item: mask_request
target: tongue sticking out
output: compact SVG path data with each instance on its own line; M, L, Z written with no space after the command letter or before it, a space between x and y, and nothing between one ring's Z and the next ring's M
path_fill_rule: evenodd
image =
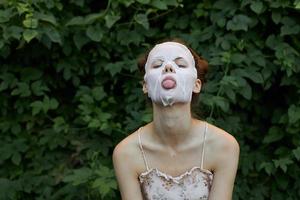
M168 80L164 80L162 83L162 87L166 89L171 89L175 87L176 86L176 82L174 80L166 79Z

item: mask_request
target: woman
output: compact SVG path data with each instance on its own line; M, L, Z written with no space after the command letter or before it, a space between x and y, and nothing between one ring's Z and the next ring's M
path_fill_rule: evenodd
M239 145L234 137L228 133L206 122L193 118L191 114L191 104L192 96L199 93L207 70L207 63L203 60L191 49L176 41L171 41L158 44L151 50L139 64L145 71L143 90L152 100L153 110L153 121L128 136L115 147L113 154L113 161L121 195L123 200L197 200L201 199L218 200L232 200L232 194L239 158Z

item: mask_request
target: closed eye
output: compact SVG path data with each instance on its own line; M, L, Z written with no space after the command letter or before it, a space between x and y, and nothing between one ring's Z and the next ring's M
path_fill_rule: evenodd
M182 68L186 68L188 66L184 65L178 65L178 67Z
M162 64L158 65L155 65L151 67L153 68L158 68L162 66Z

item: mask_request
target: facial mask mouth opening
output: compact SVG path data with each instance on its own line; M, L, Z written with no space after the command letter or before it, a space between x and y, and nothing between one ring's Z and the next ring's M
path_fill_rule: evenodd
M169 76L168 76L164 78L161 83L161 87L166 90L175 89L177 87L177 83L175 79L173 77Z

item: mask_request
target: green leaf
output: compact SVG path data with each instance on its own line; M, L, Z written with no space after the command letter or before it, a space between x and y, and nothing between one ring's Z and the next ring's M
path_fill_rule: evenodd
M102 13L93 13L88 15L84 17L80 16L77 16L73 18L66 23L66 26L82 26L94 23L97 20L103 17L104 15L103 11Z
M299 162L300 158L300 147L295 148L297 149L292 150L292 151L294 155Z
M137 23L142 25L144 28L148 30L149 28L149 24L148 19L146 14L136 14L138 15L134 15L136 16L134 17Z
M251 10L255 12L256 14L260 14L263 10L263 3L260 1L256 1L252 2L250 6Z
M217 21L217 25L222 28L225 27L226 23L226 19L222 18L219 18Z
M230 0L217 0L219 1L214 1L213 8L216 9L227 11L234 11L232 12L236 11L237 7L234 1Z
M298 25L291 25L293 26L287 25L283 25L280 30L280 34L281 36L290 35L296 34L300 33L300 26Z
M250 100L252 96L252 88L248 85L250 84L246 84L242 89L241 87L240 93L245 99Z
M92 89L92 94L95 99L95 100L100 101L105 97L107 96L107 95L104 90L102 86L99 86Z
M265 67L266 65L266 59L262 56L257 56L259 55L255 56L255 59L254 57L253 62L260 66Z
M100 42L103 36L103 31L99 25L94 26L90 25L86 31L87 36L92 40L98 42Z
M28 18L24 20L23 23L24 27L27 28L32 28L33 29L38 27L38 20L33 18Z
M136 1L134 0L121 0L117 1L120 2L120 3L125 5L125 7L128 7Z
M264 169L268 175L271 175L274 171L274 164L270 162L262 162L259 167L259 169Z
M297 123L300 119L300 107L294 106L296 105L291 105L288 110L288 113L289 121L292 125L293 124Z
M153 114L151 113L146 113L142 115L142 121L148 123L152 120L153 116Z
M51 39L52 42L58 43L62 45L62 42L60 34L54 27L48 27L44 30L46 30L45 32L47 36Z
M82 47L83 46L87 43L89 42L89 40L87 36L81 32L76 32L73 38L74 43L78 50L80 50ZM66 80L68 80L67 78Z
M224 76L220 82L221 85L225 85L230 86L237 87L239 86L235 77L234 76L230 76L226 75L227 76Z
M228 100L223 97L218 96L214 96L212 100L213 102L217 107L221 108L222 111L227 112L229 109L229 104Z
M88 123L88 127L91 128L97 128L101 127L102 124L101 123L99 120L100 119L93 119Z
M226 88L225 91L226 96L234 103L236 103L236 94L234 90L231 89L233 88Z
M85 23L87 24L91 24L95 22L97 20L103 17L104 15L104 13L94 13L87 15L85 18Z
M17 3L17 9L19 13L20 14L21 14L25 13L30 12L30 4L28 3Z
M153 6L156 8L157 8L161 10L166 10L168 8L166 2L162 0L153 0L151 4Z
M232 63L237 64L239 64L243 62L246 58L247 57L243 54L237 53L235 53L231 55L231 57Z
M60 117L56 117L53 121L54 121L53 128L55 132L60 133L62 130L65 134L66 133L69 131L69 127L67 123L66 125L65 119L63 117L59 116Z
M7 27L5 30L2 31L4 31L3 34L4 39L14 38L15 39L20 40L21 36L22 36L23 28L22 28L18 26L13 26L15 25Z
M111 28L121 17L118 15L116 15L112 13L109 14L104 17L105 19L106 27Z
M92 177L93 173L93 171L89 168L84 167L82 168L73 170L73 173L64 177L63 181L65 182L69 182L73 184L75 186L88 182L91 177Z
M117 34L117 38L121 45L128 45L132 43L136 45L137 45L141 42L142 42L144 38L143 37L142 35L135 30L131 31L130 31L126 29L122 29L124 30L120 30ZM123 39L126 38L126 40Z
M294 5L296 9L300 9L300 1L298 0L296 0L294 3Z
M68 21L65 26L70 26L81 25L85 25L85 21L83 17L79 16L75 17Z
M0 178L0 198L1 200L5 200L16 199L18 191L21 191L21 188L24 186L21 186L20 181L16 180L11 180L4 178Z
M287 170L287 166L294 163L293 162L290 158L283 158L276 160L274 159L273 161L276 168L280 167L285 173Z
M18 82L17 84L17 88L14 89L11 93L11 95L15 96L18 95L21 97L27 97L31 95L31 92L28 84L23 82Z
M50 98L52 99L49 99L49 109L57 109L57 108L59 105L58 101L54 98Z
M281 13L279 12L274 11L273 13L272 11L272 19L275 24L278 24L281 20Z
M30 105L32 108L32 114L33 116L37 114L41 111L43 110L43 103L40 101L35 101L30 104Z
M111 117L112 115L109 113L102 112L99 116L98 118L103 122L108 121Z
M239 91L238 89L238 93L239 93L245 98L248 100L250 100L252 96L252 89L245 79L241 76L236 76L236 78L237 82L240 87ZM243 71L242 69L241 71Z
M150 0L135 0L138 2L142 4L146 4L150 3Z
M27 43L28 43L39 34L38 33L36 30L26 29L23 33L23 37Z
M107 64L104 68L108 71L110 72L111 76L116 76L114 75L118 73L122 70L123 62L117 62L115 63L111 63Z
M16 135L21 132L21 126L17 123L15 124L11 127L11 132Z
M8 83L4 81L0 84L0 92L6 90L8 87Z
M26 140L24 139L17 139L13 142L14 150L15 150L19 152L22 152L23 153L27 151L29 147L26 143Z
M279 42L281 41L277 41L280 39L276 37L272 34L270 35L269 35L266 41L266 44L269 48L274 49L277 47L278 43Z
M231 21L230 19L227 23L227 27L226 25L227 30L238 31L238 30L242 30L247 31L249 26L252 21L248 16L240 14L236 15L234 15L234 16Z
M0 50L4 45L4 43L1 39L0 42Z
M181 3L180 5L181 1L175 0L164 0L164 3L165 1L167 5L170 6L183 6Z
M264 81L262 76L261 73L257 72L250 68L247 68L245 71L244 77L246 77L253 81L254 82L260 84L262 84Z
M104 198L108 193L117 188L117 185L115 181L109 180L111 181L104 180L100 178L101 179L97 179L93 182L92 187L94 188L98 188L98 189L100 193L102 198Z
M65 80L70 80L71 76L72 76L71 69L69 68L65 68L63 72L63 76Z
M117 189L117 183L116 183L113 170L112 170L105 166L100 166L100 167L97 171L96 169L96 174L100 177L95 180L92 184L92 188L98 189L98 190L100 193L102 198L104 198L107 194L113 190Z
M213 27L208 27L204 28L201 32L200 37L199 35L199 40L202 42L208 40L213 36L213 31L214 33Z
M3 23L8 22L13 15L12 9L3 9L3 7L0 11L0 23Z
M37 19L39 19L41 21L48 22L55 26L57 26L57 22L56 19L52 13L46 13L48 14L40 13L36 13L35 15Z
M268 144L281 140L284 136L284 132L279 128L275 126L274 126L270 128L267 135L264 137L263 142L264 143Z
M13 147L13 145L9 144L5 144L1 146L0 149L0 161L3 161L11 157L15 151Z
M11 159L12 161L15 165L19 165L21 161L21 155L17 152L15 152L12 157Z
M53 98L50 99L48 96L44 96L44 97L43 101L35 101L30 104L30 105L32 108L32 115L35 115L42 111L44 111L44 113L47 113L47 111L53 109L57 109L57 108L59 104L57 100Z

